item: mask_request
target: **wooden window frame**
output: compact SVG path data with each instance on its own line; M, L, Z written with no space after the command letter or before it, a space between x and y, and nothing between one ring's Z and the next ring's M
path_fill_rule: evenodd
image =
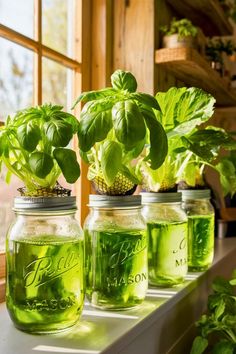
M74 44L74 59L67 56L47 46L42 43L42 0L34 0L34 15L35 39L30 38L4 25L0 24L0 38L4 38L28 49L35 53L34 72L34 105L38 105L42 104L42 58L45 57L54 61L74 71L73 80L73 98L79 97L80 92L85 91L90 89L90 60L91 54L90 46L91 40L89 27L91 23L91 4L92 0L75 0L75 15L76 13ZM77 198L78 212L78 216L82 225L87 213L88 196L90 192L90 183L87 179L87 167L80 159L81 167L81 176L79 180L75 185L75 191ZM5 253L0 253L0 302L4 301L5 297ZM73 145L76 152L78 153L78 143L76 138ZM81 107L77 107L74 112L78 117ZM0 126L5 124L0 121Z

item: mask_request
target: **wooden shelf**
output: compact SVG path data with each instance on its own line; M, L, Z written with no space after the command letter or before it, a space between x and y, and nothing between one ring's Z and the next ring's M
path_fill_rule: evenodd
M155 63L163 67L174 75L178 79L184 82L188 86L193 86L201 88L212 94L216 99L217 106L236 106L236 95L235 90L230 89L229 82L222 78L220 76L216 71L212 69L207 61L195 50L191 48L164 48L155 51Z
M209 36L232 35L233 33L233 28L229 22L218 0L166 0L181 18L185 17L191 20L195 26L200 26L205 35Z

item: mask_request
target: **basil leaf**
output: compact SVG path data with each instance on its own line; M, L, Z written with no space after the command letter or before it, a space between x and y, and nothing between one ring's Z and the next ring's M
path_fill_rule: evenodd
M194 340L193 345L191 349L191 350L190 354L202 354L204 352L208 345L208 341L207 339L200 336L197 336Z
M103 173L104 179L108 186L112 185L115 179L115 178L121 167L122 161L122 150L120 146L117 142L111 141L107 141L103 144L102 148L101 159L101 168Z
M85 163L89 164L89 160L88 156L86 152L83 152L81 149L79 150L80 156L84 162L87 162Z
M146 109L142 105L141 110L150 133L150 138L149 136L150 143L149 154L145 157L144 161L150 161L152 169L156 169L160 167L163 163L166 157L168 150L168 143L166 134L161 124L158 122L153 113L151 109Z
M216 320L220 320L220 318L223 314L224 313L226 304L225 303L223 299L220 299L220 300L217 307L216 306L215 313L215 318Z
M144 148L145 144L145 137L144 139L138 142L133 149L129 150L125 150L127 149L123 148L123 161L125 162L129 162L134 159L138 157L140 155Z
M118 93L117 92L114 88L106 88L104 89L93 91L84 92L78 97L73 106L72 109L81 101L84 102L88 102L94 100L99 100L105 98L109 96L113 96Z
M133 171L123 164L124 165L122 165L120 170L125 177L126 177L132 182L137 185L141 183L141 180L138 179L134 171Z
M81 118L80 125L78 133L79 141L79 146L82 151L86 152L91 149L92 146L97 142L104 140L112 127L111 110L113 103L106 100L99 100L97 101L88 102L83 108L81 114Z
M224 294L228 294L233 295L233 289L232 287L227 280L222 277L218 276L213 280L212 286L213 290L217 293Z
M72 184L76 182L80 175L80 167L78 162L77 161L76 153L73 150L64 148L57 148L53 150L53 155L59 166L67 182Z
M43 128L48 141L50 142L52 146L57 147L61 146L63 147L67 146L71 139L73 135L73 130L71 124L67 123L66 121L53 119L53 120L44 123Z
M235 344L229 341L225 340L221 340L221 341L215 344L212 353L215 354L234 354L235 352L235 348L236 348ZM235 322L234 323L235 325Z
M129 150L133 148L138 142L144 139L146 133L146 129L143 117L138 108L136 104L130 100L124 100L126 101L117 102L112 109L112 113L113 125L115 132L116 138L117 136L118 141L125 145L126 149Z
M154 97L150 95L145 93L141 93L137 92L138 93L134 93L130 94L129 98L131 99L135 99L136 100L140 103L149 107L151 107L157 110L160 110L160 107L157 101Z
M30 152L31 152L35 149L38 144L41 137L40 131L38 126L36 126L33 122L29 121L29 122L18 127L17 131L17 135L19 143L24 149Z
M53 167L53 160L50 155L47 154L42 152L34 152L29 156L29 160L28 162L31 170L36 176L40 178L44 178L49 174Z
M134 76L129 72L127 71L117 70L111 75L111 79L112 87L115 89L122 90L126 90L129 92L135 92L137 88L137 82Z
M78 132L79 128L79 122L73 115L69 114L68 114L66 118L64 120L69 123L72 127L72 130L74 134Z
M9 157L9 141L7 131L0 131L0 156L2 156L2 155L6 157Z

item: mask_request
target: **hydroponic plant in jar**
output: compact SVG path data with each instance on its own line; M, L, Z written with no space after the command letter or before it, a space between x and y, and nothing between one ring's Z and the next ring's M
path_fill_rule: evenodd
M98 194L90 196L90 203L91 211L85 222L86 268L87 295L93 306L101 307L106 309L131 307L140 303L144 300L148 282L147 265L147 250L146 227L145 222L141 214L141 196L132 196L137 184L141 183L141 175L137 173L135 160L142 154L150 169L158 168L163 162L167 153L167 140L165 132L162 126L156 119L152 109L159 109L159 105L153 96L144 93L136 92L137 84L135 77L129 72L118 70L111 75L111 82L112 86L98 91L85 92L78 98L76 105L79 101L86 102L81 112L79 132L78 132L80 152L83 159L89 164L88 177L92 182ZM147 143L149 148L145 149Z
M84 297L84 250L82 230L75 218L76 206L75 197L70 196L70 191L60 186L57 181L62 174L68 183L74 183L80 175L80 168L74 151L66 147L78 129L77 119L72 115L63 111L61 106L45 105L26 109L18 112L14 117L8 117L5 126L0 128L0 163L8 169L7 177L14 173L24 184L20 191L23 195L14 199L15 220L10 227L7 237L6 249L7 261L6 304L10 315L16 327L29 332L56 332L70 327L78 320L82 310Z
M195 130L190 134L182 138L183 146L186 150L179 154L179 162L180 168L178 173L179 181L179 189L181 189L183 197L183 206L187 213L188 217L189 246L188 259L189 269L193 271L200 271L209 267L213 261L214 247L214 210L210 202L211 192L205 182L204 173L206 166L219 172L223 191L225 194L229 193L234 194L236 190L236 185L235 168L232 161L230 161L230 156L221 157L222 150L228 152L236 149L236 141L232 136L223 129L212 126L208 126L203 129Z
M157 93L156 98L161 110L155 112L157 119L163 126L166 132L168 139L168 155L161 167L153 171L149 167L144 160L139 163L139 168L143 175L143 187L146 192L142 194L144 207L144 215L147 221L148 228L149 252L149 278L152 285L164 286L169 285L175 285L184 281L184 277L187 272L187 219L181 208L181 194L177 192L178 173L180 168L180 153L186 150L182 140L187 135L191 133L197 126L206 121L212 116L213 112L214 98L200 89L196 88L172 88L165 92Z

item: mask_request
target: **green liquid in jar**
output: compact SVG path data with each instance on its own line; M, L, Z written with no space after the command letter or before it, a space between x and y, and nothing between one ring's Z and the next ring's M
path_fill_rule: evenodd
M44 241L36 242L26 241L13 241L13 250L8 253L7 258L7 269L8 273L6 298L8 311L17 328L30 332L54 332L62 330L72 326L78 320L83 307L84 295L84 278L83 241L74 240L69 242L65 239L58 242L58 238L47 236Z
M213 260L214 252L214 213L209 215L193 216L188 216L188 265L190 271L200 271L208 268L211 264Z
M173 286L182 283L187 272L187 222L175 222L171 223L163 222L147 224L148 232L148 255L149 277L149 284L156 286Z
M145 231L126 231L122 230L94 231L85 230L86 259L86 291L88 298L93 306L100 307L106 309L120 309L132 307L139 304L144 300L148 284L147 255L147 243Z

